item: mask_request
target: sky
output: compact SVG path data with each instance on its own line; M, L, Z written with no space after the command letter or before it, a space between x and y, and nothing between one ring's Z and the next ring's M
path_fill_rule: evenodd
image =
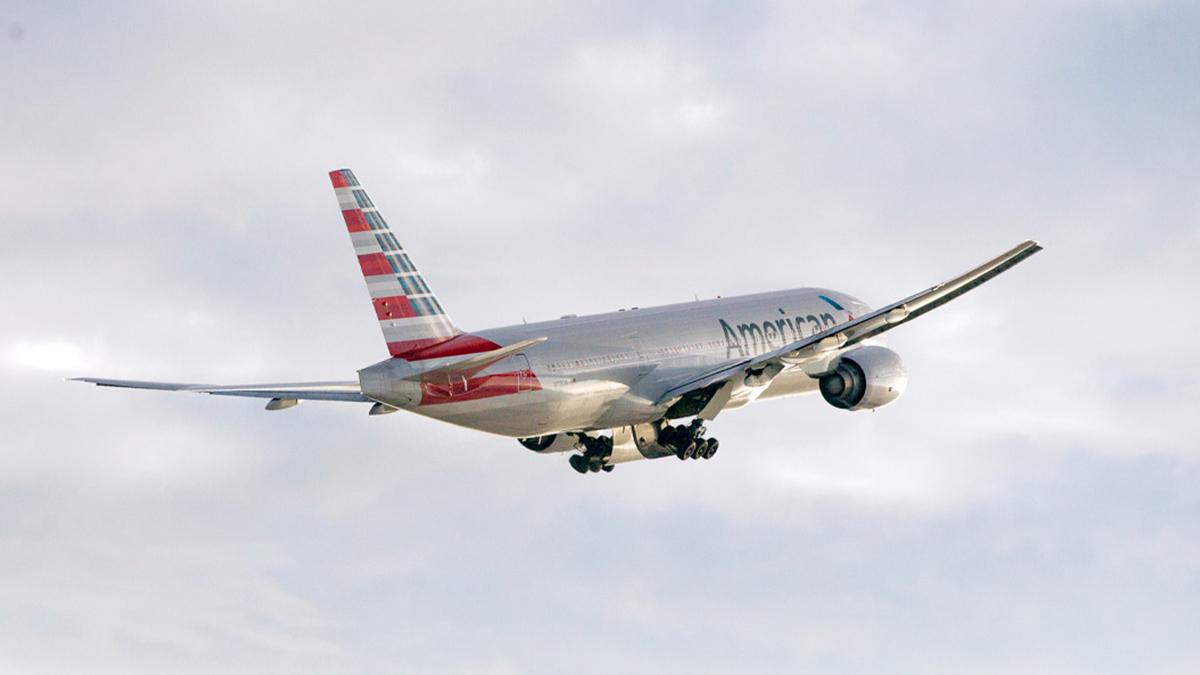
M1200 5L1152 1L741 3L76 3L0 2L0 433L0 671L7 673L781 673L1193 673L1200 669L1200 357L1195 345L1200 267ZM710 426L722 449L711 462L645 461L588 477L508 440L401 414L368 419L364 405L313 402L268 415L257 400L106 390L64 381L74 375L223 383L342 379L387 356L325 173L352 167L456 322L467 329L807 285L837 288L879 306L948 278L1030 237L1046 250L989 284L887 335L911 374L905 397L877 412L841 412L812 397L769 401L723 415Z

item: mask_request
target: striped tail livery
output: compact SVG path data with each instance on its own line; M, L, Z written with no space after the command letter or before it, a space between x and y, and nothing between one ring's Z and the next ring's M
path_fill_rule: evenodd
M440 303L350 169L339 169L329 173L337 199L390 354L395 357L404 357L426 347L444 342L460 333L445 312Z

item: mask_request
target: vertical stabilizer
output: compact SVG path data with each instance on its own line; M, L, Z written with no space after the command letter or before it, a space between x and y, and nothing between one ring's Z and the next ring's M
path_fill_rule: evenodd
M445 341L460 334L419 272L351 171L347 168L329 172L333 187L390 354L399 357Z

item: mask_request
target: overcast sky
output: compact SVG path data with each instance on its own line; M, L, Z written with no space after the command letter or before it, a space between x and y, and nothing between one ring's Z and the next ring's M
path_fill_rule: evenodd
M894 3L378 3L66 3L11 0L0 4L0 380L0 671L8 673L142 672L617 673L1194 673L1200 670L1200 302L1200 7L1190 2ZM368 419L364 405L311 403L269 415L260 401L98 389L63 380L78 375L217 382L341 379L386 356L325 172L353 167L458 324L468 328L806 285L833 286L879 306L956 274L1030 236L1047 250L973 293L888 335L911 371L907 395L876 413L843 413L812 397L766 402L718 418L722 452L710 462L646 461L589 477L502 439L403 414Z

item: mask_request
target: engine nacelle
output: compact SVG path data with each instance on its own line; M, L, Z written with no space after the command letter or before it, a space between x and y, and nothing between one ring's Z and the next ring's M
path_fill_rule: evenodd
M571 434L552 434L548 435L518 439L521 445L530 450L544 454L570 451L576 449L579 444L579 440Z
M850 351L841 357L834 372L819 378L819 389L824 399L835 407L849 410L874 409L892 402L901 396L907 384L907 375L899 355L890 349L878 346L866 346Z

